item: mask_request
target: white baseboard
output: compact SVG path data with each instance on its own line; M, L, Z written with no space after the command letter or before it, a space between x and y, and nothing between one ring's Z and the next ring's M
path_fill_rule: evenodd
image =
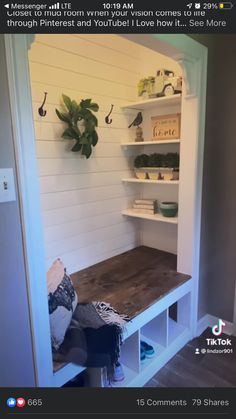
M198 322L197 329L197 336L200 336L209 326L210 328L214 325L217 324L217 323L219 319L216 317L209 314L207 314L201 318ZM226 324L226 325L224 328L224 333L228 335L235 335L233 325L233 323L223 320Z
M197 324L197 327L196 336L200 336L210 325L209 324L210 322L209 315L207 314L200 318L200 319Z

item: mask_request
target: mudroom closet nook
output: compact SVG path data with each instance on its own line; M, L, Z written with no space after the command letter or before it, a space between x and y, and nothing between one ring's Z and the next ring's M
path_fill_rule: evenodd
M12 80L13 106L20 111L15 134L18 145L18 163L21 182L25 244L28 267L28 284L34 345L34 359L38 386L62 386L87 368L73 363L53 362L48 305L48 288L46 275L56 259L61 259L72 282L79 304L102 300L130 319L125 326L120 359L125 378L112 385L124 387L141 387L197 333L202 174L204 134L207 49L185 35L128 35L38 34L34 37L10 35L5 36L11 52L7 58L13 65ZM103 386L103 368L88 368L88 386ZM142 341L153 348L153 355L143 362L141 352ZM19 82L24 88L24 94L19 90Z

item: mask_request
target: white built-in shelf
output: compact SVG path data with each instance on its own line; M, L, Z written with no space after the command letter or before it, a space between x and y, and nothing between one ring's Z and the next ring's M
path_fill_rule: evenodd
M181 94L173 94L175 95L155 98L137 101L138 102L132 102L121 106L121 109L130 109L143 110L154 107L163 107L176 105L180 105L181 103Z
M129 178L126 178L122 179L122 182L133 183L137 183L152 184L161 185L159 184L168 185L178 185L179 183L179 181L177 180L155 180L147 179Z
M165 217L161 214L158 213L154 214L137 213L131 208L132 209L127 209L122 211L122 215L128 216L130 217L139 218L152 221L169 223L173 224L177 224L178 222L178 218L176 217Z
M169 140L164 140L154 141L150 141L130 142L132 141L128 142L121 143L122 148L123 147L132 146L138 146L153 145L157 145L172 144L176 144L180 143L181 140L179 139L171 139Z

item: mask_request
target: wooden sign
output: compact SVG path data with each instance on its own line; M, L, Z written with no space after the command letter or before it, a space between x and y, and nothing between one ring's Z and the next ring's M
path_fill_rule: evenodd
M156 141L160 140L175 139L179 139L180 137L180 130L181 114L170 114L168 115L163 115L159 116L151 117L152 129L152 140Z

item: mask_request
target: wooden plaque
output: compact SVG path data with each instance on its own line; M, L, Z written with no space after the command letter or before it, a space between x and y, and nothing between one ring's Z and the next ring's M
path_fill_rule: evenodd
M151 117L152 131L152 140L154 141L172 139L179 139L180 137L180 130L181 114L170 114L166 115L162 115L160 116Z

